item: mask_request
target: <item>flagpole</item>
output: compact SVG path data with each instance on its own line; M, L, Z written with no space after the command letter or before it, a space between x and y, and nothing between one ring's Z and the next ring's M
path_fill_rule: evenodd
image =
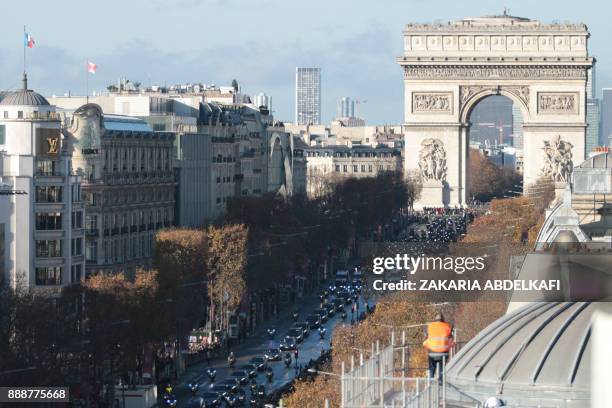
M26 33L26 27L24 24L23 33L24 33L22 38L23 44L23 70L24 76L26 73L26 43L25 39Z
M86 103L88 103L89 96L88 87L89 74L88 69L85 70L86 80ZM87 67L89 63L89 59L87 59L86 63L86 67Z

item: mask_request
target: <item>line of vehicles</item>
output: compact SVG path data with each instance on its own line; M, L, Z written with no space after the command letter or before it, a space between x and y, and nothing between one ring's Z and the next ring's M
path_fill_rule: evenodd
M198 384L188 384L192 395L188 403L188 408L264 407L267 396L265 383L271 384L274 377L273 364L283 361L288 370L293 363L298 364L298 350L301 343L315 331L322 340L326 337L326 329L322 326L338 312L343 320L347 319L346 307L350 307L354 316L359 309L359 298L362 288L361 274L356 270L350 280L347 271L338 271L335 282L320 294L320 305L304 318L300 320L300 315L296 310L292 315L294 323L280 340L278 346L270 347L264 351L262 356L255 356L246 364L236 366L236 358L232 351L229 355L227 361L231 371L228 377L220 381L216 381L216 370L212 369L207 370L208 382L205 386ZM269 328L267 332L271 343L274 343L278 331L274 328ZM176 398L169 396L168 400L176 402Z

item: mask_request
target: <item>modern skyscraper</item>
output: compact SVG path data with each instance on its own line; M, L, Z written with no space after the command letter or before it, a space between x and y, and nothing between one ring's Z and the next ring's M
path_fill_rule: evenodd
M312 124L317 125L321 123L321 68L304 68L298 67L296 70L295 93L295 122L300 125L305 125Z
M612 88L604 88L602 91L602 99L600 112L601 116L601 132L602 140L605 144L610 145L610 138L612 135Z
M513 103L512 108L512 136L513 146L518 150L523 150L523 116L520 107L515 103Z
M349 97L342 97L338 102L337 118L351 118L355 116L355 102Z
M586 135L586 154L593 152L596 147L600 145L600 103L599 99L587 99L586 110L586 120L587 124ZM607 145L607 141L603 142Z
M264 93L260 93L256 95L255 95L253 99L253 102L256 107L260 107L263 106L267 108L267 109L271 111L272 109L272 97Z

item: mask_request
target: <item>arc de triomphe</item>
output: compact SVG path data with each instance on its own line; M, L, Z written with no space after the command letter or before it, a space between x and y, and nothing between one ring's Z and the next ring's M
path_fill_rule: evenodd
M545 24L532 20L504 15L470 18L445 24L407 24L404 33L404 55L397 60L404 70L405 98L405 174L420 175L424 186L417 206L465 206L470 200L468 180L469 114L479 101L490 95L505 95L520 107L523 120L524 185L526 189L543 176L552 178L558 183L564 183L569 176L574 163L580 163L585 159L586 99L591 97L593 58L589 57L587 44L589 33L585 24Z

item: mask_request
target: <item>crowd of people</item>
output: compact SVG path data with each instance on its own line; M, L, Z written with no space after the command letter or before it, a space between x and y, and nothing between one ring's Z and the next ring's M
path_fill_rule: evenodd
M477 210L460 208L425 208L419 211L412 211L404 215L401 223L405 226L397 236L398 241L411 242L429 242L436 243L455 242L460 239L461 235L466 233L468 224L474 220Z

